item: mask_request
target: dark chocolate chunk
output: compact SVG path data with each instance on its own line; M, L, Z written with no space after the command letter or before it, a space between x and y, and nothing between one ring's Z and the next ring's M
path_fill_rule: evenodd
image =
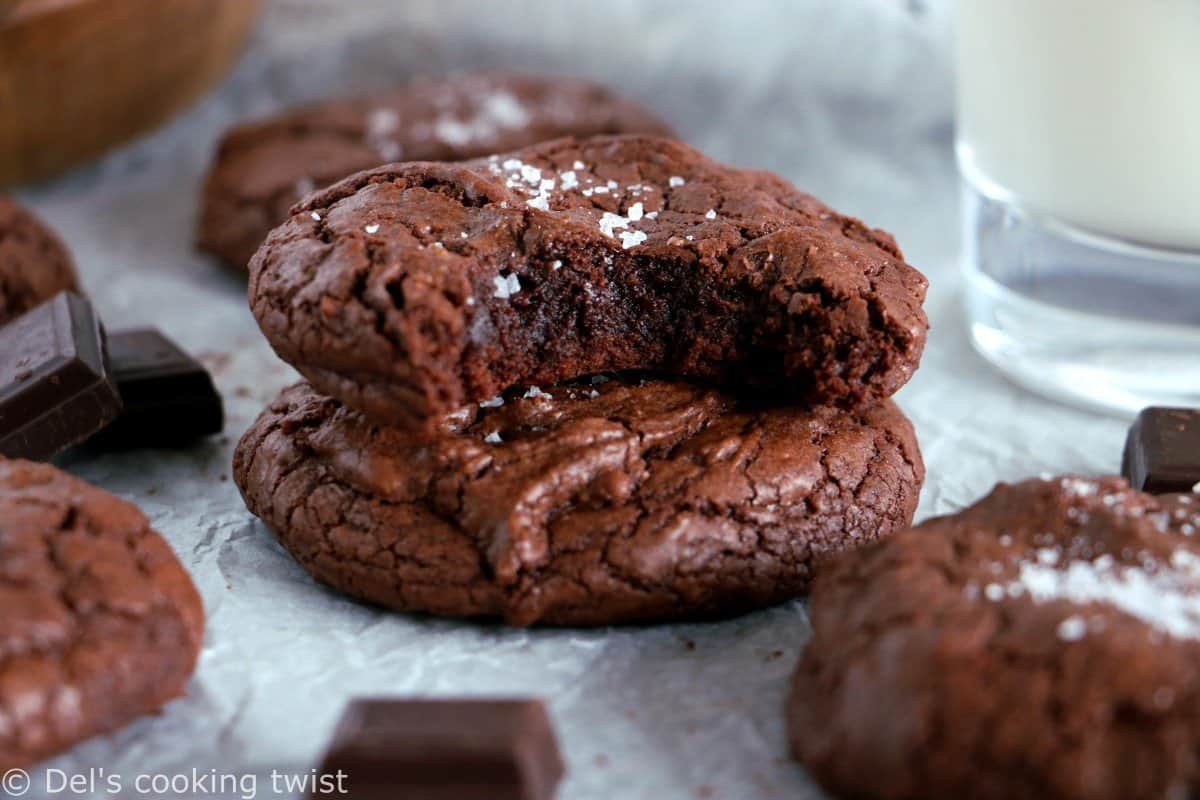
M1124 451L1122 472L1134 488L1151 493L1193 492L1200 483L1200 409L1149 407L1141 411L1129 432Z
M223 429L224 419L222 400L204 366L155 329L136 329L109 334L108 339L110 373L118 388L124 408L117 420L94 437L88 445L105 449L124 449L136 447L165 447L185 445L205 436L218 433Z
M343 773L345 791L357 800L403 797L407 800L550 800L564 771L552 727L542 702L535 700L468 699L456 700L364 699L354 701L343 715L320 770L326 776Z
M42 461L91 436L119 415L121 404L119 393L108 372L103 329L89 302L76 294L64 292L0 328L0 455Z

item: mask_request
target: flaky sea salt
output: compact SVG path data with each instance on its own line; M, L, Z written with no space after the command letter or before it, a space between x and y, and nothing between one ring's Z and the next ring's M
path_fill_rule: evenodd
M527 110L516 97L507 92L499 91L488 96L484 101L482 109L484 115L503 127L510 128L519 128L524 126L529 122L530 116Z
M717 215L715 209L710 209L705 213L705 218L710 220L715 219Z
M1118 564L1109 554L1090 561L1073 561L1064 568L1045 564L1041 558L1022 563L1017 579L1035 602L1065 601L1080 605L1095 603L1109 605L1173 637L1187 639L1200 639L1200 556L1178 549L1167 564L1148 560L1140 566Z
M488 434L484 438L485 442L493 444L503 442L500 436L497 432L493 432Z
M534 385L529 387L525 393L523 398L530 399L537 399L541 398L548 399L553 399L552 395L540 389L538 386Z
M322 216L316 211L310 212L310 217L315 221L322 221Z
M553 261L551 266L553 271L559 270L562 266L563 262L557 259Z
M1096 481L1080 478L1068 477L1061 480L1061 487L1069 494L1084 497L1092 496L1098 493L1099 485Z
M500 129L520 128L528 122L529 114L523 105L512 95L506 92L496 92L483 98L474 113L465 118L443 115L433 123L433 137L452 145L465 146L474 142L495 139Z
M684 185L685 181L681 176L670 176L668 180L668 185L673 188L679 187Z
M628 209L627 216L631 222L640 220L644 214L644 207L642 202L635 203Z
M490 399L482 401L478 404L482 408L494 408L503 406L505 401L501 395L498 395Z
M542 179L542 173L540 169L527 164L523 164L519 169L521 178L527 183L534 185L538 184Z
M497 276L492 279L495 286L495 291L494 296L503 299L507 299L521 291L521 287L519 279L516 274L510 274L506 276Z
M564 191L578 187L578 182L576 174L574 171L566 171L559 174L559 176L561 183L561 187Z
M647 234L641 231L626 231L620 233L620 238L623 249L628 249L643 243L647 238Z
M371 109L367 116L367 137L378 137L390 135L398 129L400 119L398 112L392 109L384 108Z
M602 233L610 238L614 236L614 230L617 228L626 228L629 224L629 220L623 216L609 212L603 212L598 224Z
M374 234L378 232L380 225L378 224L370 224L363 227L364 232L368 234Z
M367 116L366 125L366 140L369 145L374 148L385 161L393 161L399 159L402 153L402 146L392 137L399 125L399 115L395 110L386 108L378 108L370 111Z
M1079 641L1084 637L1087 631L1087 624L1081 617L1072 615L1064 619L1057 627L1057 635L1059 639L1069 642Z

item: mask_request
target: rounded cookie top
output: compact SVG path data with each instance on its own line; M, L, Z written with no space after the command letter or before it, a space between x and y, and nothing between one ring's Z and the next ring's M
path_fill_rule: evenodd
M789 705L789 729L794 754L824 786L839 794L884 798L1179 798L1200 787L1194 746L1200 731L1200 494L1151 496L1131 490L1122 479L1067 478L998 486L989 496L955 515L934 519L839 561L818 579L809 603L813 635L798 668Z
M65 290L78 290L78 283L71 257L58 237L35 216L9 198L0 195L0 324L20 315Z
M414 80L391 91L369 96L331 101L287 111L273 118L236 127L223 136L206 181L198 233L198 245L242 270L270 230L287 219L290 206L310 192L359 171L394 161L452 161L500 152L567 135L635 132L669 134L669 128L649 111L593 82L565 77L542 77L501 72L485 72Z
M500 617L513 624L590 625L726 615L783 601L805 591L814 566L825 557L907 526L914 510L924 470L910 424L891 402L860 412L797 409L739 410L727 395L680 382L617 380L521 390L461 411L428 438L379 426L303 384L287 389L245 434L235 453L234 476L248 504L315 579L364 600L396 609L457 616Z
M774 175L724 166L675 141L637 135L548 142L519 152L461 164L410 163L365 172L308 198L251 261L250 305L271 344L319 389L383 421L417 427L516 384L548 384L606 370L644 369L759 387L790 399L853 406L887 397L905 383L917 366L926 334L925 278L905 262L891 237L837 213Z
M0 459L0 771L34 763L93 735L112 730L142 714L149 713L182 692L196 662L203 630L203 609L192 582L167 545L135 507L46 464Z

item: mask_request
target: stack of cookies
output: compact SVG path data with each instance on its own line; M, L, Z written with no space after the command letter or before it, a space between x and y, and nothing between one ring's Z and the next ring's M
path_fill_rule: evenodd
M926 283L888 236L836 212L772 174L727 167L676 141L647 135L602 135L583 139L565 138L467 162L403 162L359 173L303 199L250 260L249 305L273 348L308 380L284 391L242 438L235 454L235 478L249 507L317 580L363 600L399 610L502 619L512 624L588 625L723 616L801 596L824 559L909 526L924 471L911 425L889 398L918 367L927 326L922 306Z

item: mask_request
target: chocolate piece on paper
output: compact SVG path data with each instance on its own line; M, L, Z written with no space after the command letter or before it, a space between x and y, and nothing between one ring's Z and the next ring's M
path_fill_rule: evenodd
M0 328L0 455L42 461L91 436L117 417L121 407L120 395L108 372L103 329L89 302L75 293L64 292Z
M169 447L187 445L202 437L222 432L224 421L222 400L204 366L156 329L134 329L108 334L109 371L118 388L124 409L116 420L89 441L89 446L113 450L141 447Z
M1150 407L1142 410L1129 432L1125 447L1122 472L1134 488L1151 493L1193 492L1200 488L1200 409L1155 407Z
M564 770L551 724L542 702L534 699L361 699L352 702L340 722L320 770L323 776L344 775L344 790L357 800L403 797L407 800L551 800ZM313 798L328 796L314 792Z

